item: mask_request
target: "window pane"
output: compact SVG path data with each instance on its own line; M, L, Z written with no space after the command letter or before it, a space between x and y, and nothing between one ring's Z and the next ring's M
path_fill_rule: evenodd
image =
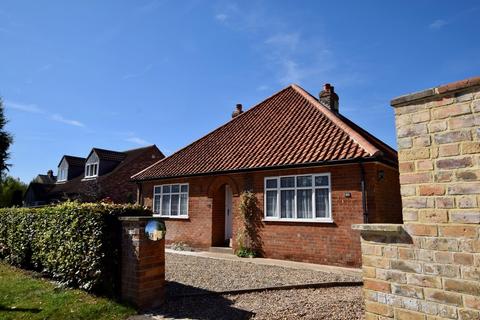
M327 186L329 185L328 176L316 176L315 179L315 186Z
M161 214L164 215L169 215L170 213L170 196L168 195L163 195L162 198L162 207Z
M282 177L284 178L280 178L280 184L282 188L293 187L295 187L295 178L293 177Z
M297 190L297 218L311 218L313 217L312 208L312 192L311 188L306 190Z
M282 190L281 193L281 218L293 218L294 210L294 199L295 191L293 190Z
M266 182L266 188L277 188L277 179L267 179Z
M277 191L266 191L266 216L268 217L272 217L276 216L277 206Z
M188 192L188 185L181 185L181 192Z
M161 197L160 195L156 195L155 197L154 195L154 211L155 213L159 213L160 211L160 203Z
M175 195L171 195L171 215L178 215L179 213L179 195L177 194L173 194Z
M161 187L157 186L158 187L154 187L154 193L158 194L161 193Z
M329 202L328 189L316 189L315 191L315 195L316 201L315 199L316 213L316 217L319 218L325 218L329 216L328 214Z
M187 209L188 203L188 195L186 194L181 194L180 197L180 215L188 215Z
M297 177L297 187L311 187L312 185L312 176L301 176Z
M171 188L171 192L173 193L175 193L173 192L178 193L180 189L179 185L172 185Z
M168 185L164 185L162 191L163 189L163 193L170 193L170 186Z

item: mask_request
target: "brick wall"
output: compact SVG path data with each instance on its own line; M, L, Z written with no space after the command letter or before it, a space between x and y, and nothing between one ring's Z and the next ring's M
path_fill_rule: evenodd
M131 182L131 176L163 158L163 154L159 151L157 147L152 147L147 149L130 162L124 165L120 164L120 167L115 170L111 173L101 177L101 181L100 182L102 193L108 196L116 203L122 203L135 202L137 190L135 183Z
M350 229L352 224L363 222L362 194L360 184L361 175L359 163L352 164L295 169L262 171L224 176L209 176L178 179L169 179L151 182L144 182L142 188L144 204L151 207L154 184L163 184L175 182L188 182L190 187L189 200L189 219L166 219L167 231L167 243L178 242L185 242L195 247L208 247L222 244L224 235L224 185L228 183L233 189L233 243L236 247L236 232L239 228L239 194L241 190L253 188L259 201L259 209L260 221L263 217L263 205L264 177L272 176L330 172L332 185L332 211L334 223L266 222L262 222L260 229L263 255L267 257L345 266L360 266L361 259L359 233ZM395 169L380 163L364 163L367 185L367 203L369 211L369 222L401 222L400 194L398 184L398 173ZM384 177L380 179L380 171L384 172ZM346 197L347 191L352 197Z
M480 319L480 212L478 203L480 197L480 78L463 81L398 98L391 102L395 109L404 225L359 225L354 228L362 230L362 246L365 296L366 302L366 319Z

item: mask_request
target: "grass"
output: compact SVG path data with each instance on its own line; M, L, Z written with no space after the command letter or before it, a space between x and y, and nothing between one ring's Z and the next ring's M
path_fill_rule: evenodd
M19 319L67 319L71 320L76 319L124 319L131 315L136 314L134 309L105 298L94 296L80 290L58 288L55 284L35 276L34 274L0 263L0 320Z

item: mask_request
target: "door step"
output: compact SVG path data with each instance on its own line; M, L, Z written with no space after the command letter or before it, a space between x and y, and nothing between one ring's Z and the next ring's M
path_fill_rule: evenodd
M230 254L234 254L233 249L234 248L226 247L210 247L209 250L211 252L219 253Z

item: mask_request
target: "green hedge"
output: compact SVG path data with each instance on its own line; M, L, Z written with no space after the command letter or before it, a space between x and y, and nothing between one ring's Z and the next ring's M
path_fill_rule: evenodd
M120 242L121 230L118 216L129 216L148 215L152 214L141 206L131 205L98 204L86 203L68 202L58 205L39 208L16 208L0 209L0 259L18 267L36 270L53 279L71 287L76 287L95 292L114 296L118 291L120 271Z

